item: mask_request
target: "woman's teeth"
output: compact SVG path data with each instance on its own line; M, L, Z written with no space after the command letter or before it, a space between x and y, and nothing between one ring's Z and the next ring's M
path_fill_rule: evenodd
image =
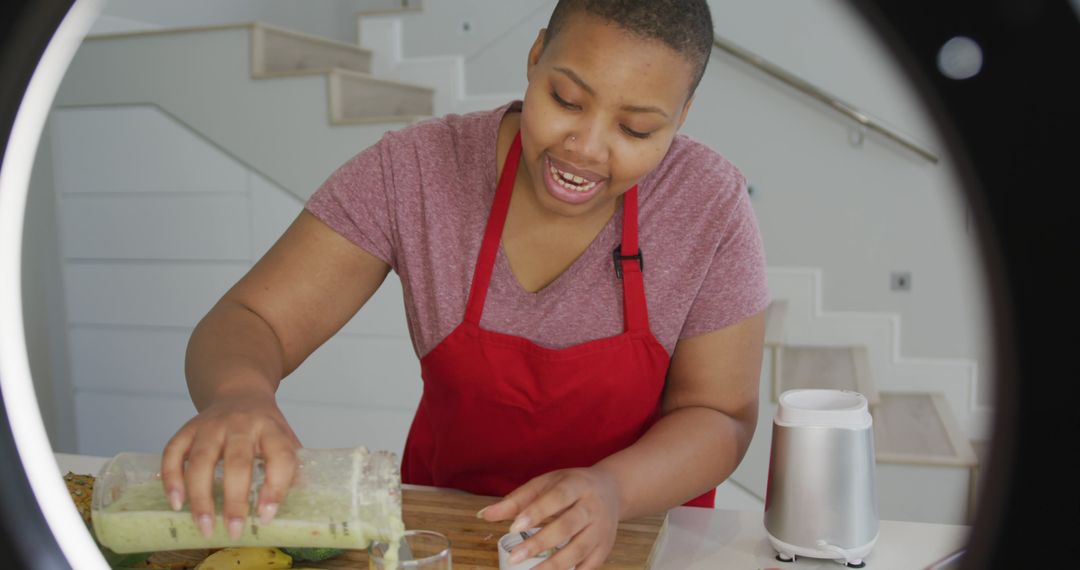
M555 181L565 188L577 192L587 192L596 186L597 182L593 181L587 181L583 178L560 170L551 165L550 170Z

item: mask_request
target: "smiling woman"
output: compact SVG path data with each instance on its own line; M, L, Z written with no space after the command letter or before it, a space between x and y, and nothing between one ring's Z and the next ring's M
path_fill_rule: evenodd
M1046 54L1077 53L1077 17L1065 3L1028 3L1003 4L976 22L966 21L971 12L938 13L932 24L919 14L919 6L894 7L884 12L906 35L912 64L927 66L918 76L927 93L936 93L935 109L948 111L951 118L939 117L944 130L958 125L961 134L949 136L960 156L968 156L980 174L967 178L976 208L976 224L998 231L983 244L993 269L1001 366L995 446L988 471L987 494L976 519L969 568L1022 567L1023 559L1014 545L1022 543L1014 533L1021 526L1035 527L1047 505L1073 504L1074 485L1052 479L1068 472L1035 453L1044 428L1066 429L1052 423L1070 416L1062 409L1067 398L1044 399L1031 396L1036 380L1059 375L1055 367L1065 336L1035 324L1031 315L1053 312L1052 298L1067 298L1066 279L1051 276L1034 287L1026 276L1044 275L1070 258L1063 209L1033 211L1036 200L1015 201L1017 187L1040 185L1047 187L1066 179L1064 147L1052 146L1051 134L1068 134L1075 124L1076 87L1056 82L1067 64ZM15 263L24 189L8 187L17 180L24 186L31 158L14 151L35 148L36 133L27 137L16 126L5 149L0 214L4 216L2 260L4 324L0 368L5 414L4 435L2 520L5 540L14 532L26 533L8 545L15 567L64 567L44 522L26 502L31 492L18 465L25 465L35 494L72 567L91 567L85 533L63 530L63 519L78 516L57 504L55 490L62 487L57 473L43 459L48 450L38 416L25 413L35 409L26 370L19 326ZM938 48L959 32L981 40L987 51L983 71L967 84L952 83L933 68ZM578 157L557 153L546 165L539 161L544 144L533 147L535 174L557 174L571 191L618 174L594 168ZM30 17L12 29L32 35L22 45L5 36L5 80L13 60L25 70L33 64L15 58L38 53L53 26ZM4 82L5 119L13 118L29 74ZM597 93L603 93L603 80L579 64L558 66L573 73ZM587 113L596 109L554 89L562 101L581 110L559 106L565 111ZM1006 94L1022 113L1009 114L1010 107L991 104L987 93ZM590 146L598 135L588 128L586 135L569 132L565 142ZM605 136L630 136L651 128L626 121L626 128ZM1055 256L1055 264L1037 265L1035 251ZM27 91L27 100L49 101L52 95ZM661 101L631 101L629 106L665 106ZM37 2L31 15L42 14L50 4ZM1033 440L1029 445L1017 446L1015 435ZM1056 543L1050 528L1042 540ZM547 90L539 95L559 103Z

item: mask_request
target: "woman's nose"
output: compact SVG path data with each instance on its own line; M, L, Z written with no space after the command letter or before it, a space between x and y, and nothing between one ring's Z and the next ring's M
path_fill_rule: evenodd
M565 148L584 166L588 164L601 164L606 162L607 146L601 135L597 129L577 129L569 134L565 142Z

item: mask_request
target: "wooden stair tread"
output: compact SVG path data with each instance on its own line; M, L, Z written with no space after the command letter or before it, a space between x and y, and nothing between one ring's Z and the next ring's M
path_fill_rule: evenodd
M374 121L381 118L397 117L407 121L415 117L434 115L434 90L428 87L377 78L367 74L335 68L328 76L328 82L330 101L330 116L332 124L353 124Z
M868 356L865 347L855 346L777 346L778 354L775 363L774 402L783 391L795 389L834 389L855 391L866 397L870 407L876 406L879 402L880 398L871 376Z
M879 405L872 409L874 421L875 448L878 461L888 463L918 463L931 465L973 467L979 465L974 449L959 428L943 396L937 393L883 393Z
M370 72L372 53L366 49L356 45L276 27L263 23L254 23L252 27L252 74L256 77L268 74L297 71L306 69L323 70L334 68L348 69L360 72Z

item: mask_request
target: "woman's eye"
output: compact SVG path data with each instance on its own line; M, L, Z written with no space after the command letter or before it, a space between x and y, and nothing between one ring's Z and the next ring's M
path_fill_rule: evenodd
M558 93L552 90L551 94L552 98L561 106L568 109L576 109L579 107L576 105L568 102L558 95Z
M644 139L649 137L652 133L647 133L635 131L624 125L620 128L628 135L635 138Z

